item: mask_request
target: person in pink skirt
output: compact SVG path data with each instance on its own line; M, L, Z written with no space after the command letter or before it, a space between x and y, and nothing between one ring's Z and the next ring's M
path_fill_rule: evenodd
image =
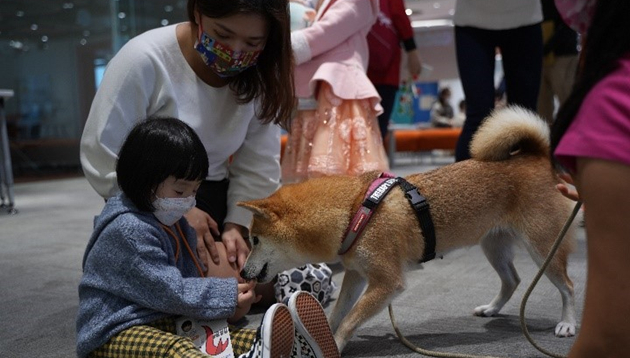
M298 1L307 6L312 5L316 12L312 22L305 22L305 27L292 30L291 40L296 62L295 75L296 94L299 100L298 111L291 123L288 140L282 162L282 183L298 182L311 177L340 174L355 175L374 170L385 171L389 168L378 125L377 117L382 111L378 93L366 74L368 55L367 34L376 20L379 9L377 0L319 0L311 4L306 1Z

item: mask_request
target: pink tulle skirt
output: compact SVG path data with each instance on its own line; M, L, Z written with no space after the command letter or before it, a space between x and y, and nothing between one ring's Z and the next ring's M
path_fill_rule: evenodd
M298 182L308 178L329 175L358 175L372 170L385 171L389 170L388 160L384 149L377 121L377 115L368 99L354 100L344 100L334 95L328 83L322 82L319 89L317 110L301 110L293 120L282 160L282 183Z

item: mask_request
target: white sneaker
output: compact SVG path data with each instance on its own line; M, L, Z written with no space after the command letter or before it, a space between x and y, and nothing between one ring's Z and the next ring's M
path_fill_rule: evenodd
M292 317L286 305L278 303L271 306L264 314L261 324L257 330L255 339L252 347L249 352L243 354L238 358L288 358L292 355L295 330Z
M327 319L324 311L319 301L309 293L305 291L299 291L290 296L288 306L295 325L295 337L292 357L299 358L341 358Z

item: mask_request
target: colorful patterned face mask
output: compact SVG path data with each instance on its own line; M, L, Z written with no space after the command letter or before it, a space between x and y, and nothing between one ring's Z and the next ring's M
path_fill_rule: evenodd
M574 30L581 34L585 34L590 26L597 1L598 0L555 0L555 4L559 13L566 24Z
M241 51L237 52L233 50L226 44L222 43L208 35L203 29L200 22L199 27L198 41L195 44L195 48L200 54L205 63L220 77L225 78L237 75L248 68L256 65L259 56L262 50L248 51Z

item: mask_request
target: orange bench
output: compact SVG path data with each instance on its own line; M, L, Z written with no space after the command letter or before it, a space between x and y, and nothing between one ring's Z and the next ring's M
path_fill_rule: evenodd
M415 152L428 151L436 149L454 150L458 139L461 132L461 128L429 128L425 129L399 129L391 130L389 133L394 135L394 148L396 152ZM386 144L389 144L386 139Z
M390 128L388 137L386 140L386 145L390 166L394 167L395 152L422 152L431 151L436 149L447 150L455 150L458 139L461 132L461 128L394 128Z
M393 138L393 140L390 144L389 138L385 140L385 144L390 163L393 167L394 152L419 152L430 151L436 149L451 150L455 150L457 141L461 132L461 128L432 128L418 129L404 128L406 129L392 128L388 137ZM283 155L288 137L285 133L281 137L281 156Z
M283 156L286 145L288 139L288 135L287 134L283 134L282 136L281 134L281 159L282 157Z

